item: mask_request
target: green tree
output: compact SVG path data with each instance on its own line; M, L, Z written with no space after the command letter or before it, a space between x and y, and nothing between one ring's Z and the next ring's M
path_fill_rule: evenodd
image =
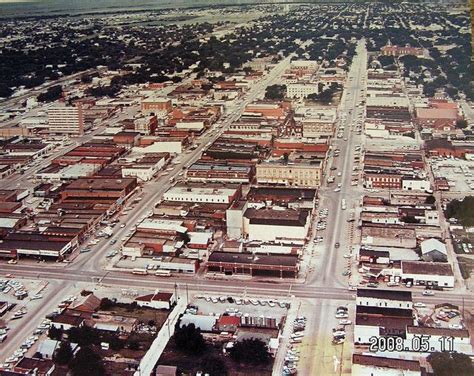
M109 310L115 306L115 302L112 300L106 297L101 299L99 307L100 310L105 310L105 311Z
M434 376L472 376L474 373L474 368L471 360L469 356L464 354L455 352L451 353L447 352L436 352L429 355L427 359L433 368Z
M191 354L200 354L204 351L205 347L205 342L203 337L199 328L196 328L194 324L189 324L181 327L177 327L174 334L174 341L178 350Z
M0 97L6 98L9 97L13 94L13 90L5 84L1 83L0 84Z
M459 119L458 121L457 119L455 126L459 129L463 129L467 128L468 124L468 122L467 121L463 119Z
M203 357L200 363L201 371L206 374L206 373L212 376L225 376L228 374L227 367L224 361L221 357L214 355L208 355Z
M92 77L88 74L83 74L81 77L81 82L87 84L91 83L92 81Z
M140 349L140 343L136 340L130 340L128 343L128 347L130 350L137 351Z
M55 351L54 358L55 363L61 364L62 365L66 365L70 363L70 362L73 358L73 352L70 343L67 341L62 341L58 349Z
M436 198L432 195L431 195L427 197L425 201L426 205L427 204L433 205L436 201Z
M62 339L63 331L60 329L53 326L53 327L50 328L48 332L48 337L54 340L60 340Z
M266 99L277 100L283 100L285 96L286 90L286 85L280 85L274 84L276 85L271 85L266 88L265 97Z
M267 364L270 359L270 355L267 347L265 343L259 339L252 338L248 339L245 339L242 341L235 343L234 347L230 351L230 355L233 360L239 363L244 363L256 365L261 364Z
M72 327L67 331L69 340L74 343L78 343L82 347L100 343L101 339L96 329L85 326L80 327Z
M62 96L62 88L60 85L56 85L51 87L45 92L38 95L38 101L41 102L47 102L54 101L58 99Z
M70 369L73 376L81 376L85 375L90 376L103 376L105 372L104 366L101 358L99 354L95 353L90 347L86 346L81 348L73 359L70 364Z

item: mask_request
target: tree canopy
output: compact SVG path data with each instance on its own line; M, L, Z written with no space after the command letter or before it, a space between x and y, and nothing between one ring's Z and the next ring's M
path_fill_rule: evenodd
M285 96L286 92L286 85L282 85L274 84L276 85L271 85L266 88L265 97L266 99L279 100L283 100Z
M231 348L230 353L231 358L235 361L241 363L254 364L252 365L264 364L268 363L270 359L270 355L267 347L265 343L259 339L251 338L249 339L245 339L242 341L236 342L233 348Z
M70 369L73 376L103 376L105 372L104 366L100 355L93 351L93 349L87 346L81 348L77 353L75 357L70 364Z
M205 342L203 337L199 328L196 328L194 324L189 324L181 327L177 327L174 334L174 339L176 346L179 350L189 354L200 354L204 351L205 347Z
M434 376L472 376L474 373L474 368L471 361L470 356L460 353L452 352L454 353L444 352L436 352L429 355L427 359L431 365L434 372Z
M54 355L54 361L59 364L64 365L66 365L70 363L70 362L73 358L73 352L70 343L67 341L62 341L58 349L56 351Z

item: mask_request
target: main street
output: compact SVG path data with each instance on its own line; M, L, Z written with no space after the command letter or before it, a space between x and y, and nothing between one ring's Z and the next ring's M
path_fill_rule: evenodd
M353 294L347 290L348 282L348 277L342 276L342 272L346 269L347 260L342 257L344 253L349 253L352 246L352 232L347 221L352 208L358 205L362 192L359 188L351 185L355 145L359 144L361 138L352 131L352 126L357 120L359 113L363 113L363 109L358 107L361 98L363 86L361 80L366 75L367 53L364 40L359 40L339 108L339 126L342 130L336 130L335 133L342 133L342 137L333 137L332 150L332 156L327 165L327 176L331 175L330 167L336 168L333 173L335 177L341 174L330 187L325 180L319 192L319 207L329 209L329 214L326 222L330 225L326 232L323 245L313 274L307 278L309 288L317 294L316 299L321 299L317 307L310 312L308 340L305 347L309 353L301 363L300 367L307 375L318 374L330 374L335 371L333 361L322 361L326 359L337 359L342 374L345 365L350 365L350 357L351 351L346 351L344 358L340 346L335 347L331 343L332 339L331 328L338 326L338 321L334 317L334 306L330 300L349 300L353 298ZM342 202L343 198L346 202L347 209L342 210ZM334 157L335 149L340 149L339 157ZM336 192L334 188L340 184L340 190ZM299 291L295 288L294 292L295 297Z
M77 271L69 269L65 270L53 267L6 265L2 265L2 270L17 278L45 280L62 282L63 288L68 283L72 284L76 282L99 283L104 286L122 286L126 288L142 288L153 289L157 288L172 291L176 283L182 289L186 284L189 292L207 294L227 294L237 296L242 296L244 292L241 285L245 285L247 295L259 296L286 297L292 296L306 298L323 299L325 298L350 301L354 299L355 291L349 291L345 288L321 286L312 286L305 284L291 283L294 281L285 279L275 281L239 279L234 277L213 279L207 278L196 278L192 276L186 276L162 278L146 275L136 275L116 271L110 272ZM422 289L414 291L415 300L435 304L446 302L454 304L463 304L467 307L474 307L474 295L455 291L439 291L432 297L422 295Z

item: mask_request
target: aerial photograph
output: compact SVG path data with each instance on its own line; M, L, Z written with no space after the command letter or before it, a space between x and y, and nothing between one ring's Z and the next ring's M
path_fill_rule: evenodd
M466 0L359 0L0 0L0 376L474 376L474 89L472 48L471 3Z

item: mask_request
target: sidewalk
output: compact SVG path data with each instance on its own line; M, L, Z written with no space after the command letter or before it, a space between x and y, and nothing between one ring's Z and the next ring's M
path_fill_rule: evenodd
M151 375L154 367L158 361L168 342L174 332L175 326L178 319L179 315L185 311L187 305L185 297L180 297L177 304L160 330L152 344L145 355L140 362L138 369L134 374L134 376Z

